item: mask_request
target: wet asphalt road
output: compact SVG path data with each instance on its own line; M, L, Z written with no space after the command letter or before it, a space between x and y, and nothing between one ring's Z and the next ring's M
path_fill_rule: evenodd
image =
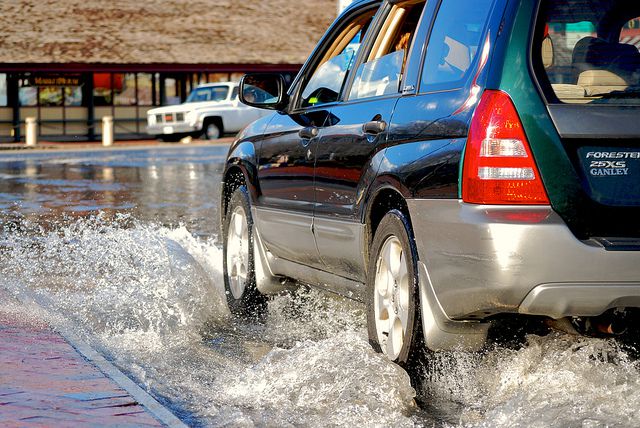
M218 208L222 165L228 146L162 146L148 148L83 150L78 152L0 153L0 286L17 295L28 293L46 309L49 323L73 328L138 383L171 408L185 422L194 426L547 426L567 427L636 426L640 416L640 381L637 364L611 342L554 334L544 337L530 336L522 349L493 348L479 354L451 353L432 355L420 375L417 392L404 371L371 350L366 339L365 318L362 304L309 290L272 299L264 325L231 319L224 303L221 254L218 239Z
M59 220L63 217L86 217L99 214L109 216L124 214L145 222L153 222L170 227L180 224L185 224L194 235L207 237L217 233L217 215L222 166L229 145L193 146L161 145L150 148L90 149L75 152L63 151L9 153L0 151L0 210L3 217L23 217L40 221Z

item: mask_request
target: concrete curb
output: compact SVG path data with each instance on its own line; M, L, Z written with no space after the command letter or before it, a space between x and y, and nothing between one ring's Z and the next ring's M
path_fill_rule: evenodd
M82 340L74 333L56 328L55 330L70 344L88 361L94 365L108 377L126 391L154 417L166 426L174 428L186 428L187 426L165 407L123 373L88 344Z
M157 420L166 426L173 428L187 428L187 426L169 410L127 376L91 346L74 333L67 328L56 326L53 330L61 336L80 354L90 363L96 367L105 375L128 393L151 415ZM42 307L34 298L21 291L17 295L10 292L17 299L24 304Z

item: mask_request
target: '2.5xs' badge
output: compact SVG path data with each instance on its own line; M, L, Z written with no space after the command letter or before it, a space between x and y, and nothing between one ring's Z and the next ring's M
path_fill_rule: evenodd
M589 162L589 174L592 176L624 176L629 175L629 169L627 163L629 159L638 159L640 155L638 152L593 151L588 151L585 157Z

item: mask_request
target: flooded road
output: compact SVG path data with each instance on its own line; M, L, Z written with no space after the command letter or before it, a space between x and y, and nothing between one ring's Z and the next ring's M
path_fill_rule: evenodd
M542 337L529 335L527 345L519 349L494 347L479 354L451 353L431 355L421 372L419 386L414 390L405 371L371 350L366 339L364 307L356 302L305 289L271 299L265 324L248 323L230 318L224 302L221 251L218 241L218 206L222 167L226 146L180 147L167 145L160 148L100 151L0 154L0 285L15 295L38 301L50 323L74 329L188 424L195 426L309 426L632 427L640 421L640 379L637 365L611 341L579 338L557 333Z

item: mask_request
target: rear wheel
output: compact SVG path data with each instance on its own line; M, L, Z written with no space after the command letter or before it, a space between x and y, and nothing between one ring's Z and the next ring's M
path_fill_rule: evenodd
M266 306L266 297L257 290L254 266L253 237L253 221L251 215L249 195L245 185L235 190L230 199L224 224L223 237L223 264L225 291L229 308L232 314L244 317L253 318L259 317L264 313Z
M161 135L157 137L159 139L164 142L175 142L179 141L182 136L177 134L164 134L166 135Z
M422 339L418 299L417 253L412 237L411 227L406 217L399 210L392 210L383 217L376 231L371 248L371 254L367 278L368 284L367 312L369 341L375 350L384 354L391 360L405 366L409 364L421 347Z

